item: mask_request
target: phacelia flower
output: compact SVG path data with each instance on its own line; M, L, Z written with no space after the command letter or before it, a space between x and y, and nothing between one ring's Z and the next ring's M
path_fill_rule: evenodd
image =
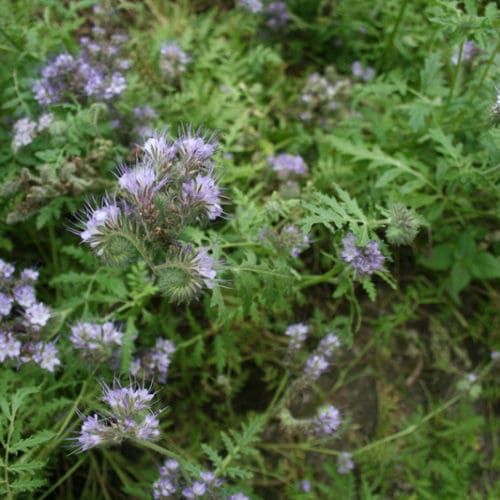
M9 314L10 314L12 307L13 303L13 299L11 297L4 293L0 292L0 318Z
M255 14L261 12L263 9L263 3L259 0L239 0L239 6L250 11L251 12Z
M313 355L307 359L304 371L304 376L306 380L311 382L315 381L329 368L329 364L328 360L324 357L320 355Z
M41 303L36 303L26 308L25 312L25 316L27 320L31 327L38 329L44 327L47 323L51 316L50 310L45 304Z
M14 266L0 259L0 278L4 279L5 280L9 280L13 274L15 270Z
M37 126L37 131L40 132L45 130L49 128L52 123L54 119L54 114L52 113L45 113L40 116Z
M192 261L196 272L200 278L207 288L212 289L215 283L216 272L213 268L214 264L214 259L208 253L207 249L203 247L200 247Z
M306 480L301 481L300 485L301 489L303 492L308 493L311 491L311 484L309 480L305 479Z
M370 276L374 271L383 269L382 265L385 259L380 250L378 243L374 241L369 241L364 247L356 246L357 238L353 233L348 233L348 235L342 240L343 244L342 259L353 267L356 273L362 278Z
M314 428L314 432L319 436L333 436L340 426L341 422L340 413L336 407L330 405L326 407L321 409L315 419L313 424Z
M37 281L39 276L39 272L33 269L27 268L22 271L20 275L21 280L28 282L35 282Z
M158 413L152 410L152 402L154 394L145 389L138 386L132 387L122 387L116 386L112 389L105 384L103 385L104 393L102 399L109 407L102 417L96 414L85 419L77 439L80 450L84 451L101 444L121 443L124 439L149 440L156 440L159 436L159 428Z
M17 121L14 125L14 139L13 137L12 147L14 151L18 151L20 148L29 144L32 142L36 135L37 127L37 123L33 121L28 118L22 118Z
M304 323L296 323L298 324L293 324L287 327L285 334L290 337L288 348L289 352L294 352L300 350L300 349L307 338L309 331L309 327Z
M160 68L169 81L173 83L179 80L181 76L186 70L188 65L192 60L192 58L182 50L180 46L175 43L166 43L161 46L160 53Z
M355 465L352 459L352 455L348 452L343 452L338 455L337 464L337 472L340 474L346 474L350 472L350 471L354 469Z
M139 164L134 168L124 167L120 169L120 176L118 180L120 187L131 196L138 205L143 207L149 205L152 201L154 196L166 181L166 177L160 182L157 181L157 172L152 164L147 162Z
M155 378L162 383L166 382L168 370L171 363L171 358L175 351L175 346L171 341L162 338L158 338L154 347L146 351L141 357L134 360L131 365L131 375L136 376L142 375L144 377L149 380Z
M217 150L217 145L212 137L207 138L201 134L201 131L194 132L193 130L189 129L175 141L174 146L180 161L186 164L187 169L186 173L189 173L193 167L200 169L200 167L206 167L210 172L211 166L210 160Z
M333 333L329 332L320 342L316 350L320 354L328 358L330 358L338 347L340 347L340 341L338 337Z
M34 304L36 302L36 298L35 291L33 287L29 285L19 285L13 289L13 293L15 301L22 307L27 308Z
M266 25L273 30L278 30L284 28L288 22L290 18L290 16L287 10L286 2L282 1L276 2L270 2L267 6L265 10L266 18L267 16Z
M293 225L287 225L283 227L280 235L283 242L290 250L290 255L295 258L296 258L309 246L311 241L309 235L303 233L297 226Z
M375 70L371 67L367 65L366 69L360 61L356 61L352 64L351 68L353 76L366 82L370 81L375 75Z
M282 153L276 156L268 156L268 162L276 173L277 172L278 176L285 179L294 176L305 176L308 172L308 167L300 155L291 155L286 153Z
M179 463L173 459L168 459L160 469L160 478L154 483L152 488L153 498L156 500L170 499L177 492L179 487L178 482Z
M114 199L109 197L104 198L100 207L93 207L89 202L86 206L80 219L83 226L83 230L78 229L74 230L81 238L83 242L88 243L98 256L104 256L108 247L112 242L114 236L121 231L122 217L122 211Z
M183 184L182 193L183 204L191 209L195 210L199 207L202 208L209 220L214 220L222 214L221 200L220 196L221 192L214 179L207 175L197 175L195 178Z
M17 341L11 333L7 333L3 331L0 331L0 362L4 362L6 359L11 358L13 359L19 357L21 350L21 342Z
M37 364L42 368L50 372L54 372L56 367L62 363L58 357L58 351L55 345L55 342L38 342L29 347L31 360Z
M112 322L106 322L102 325L82 322L79 322L71 327L71 332L70 340L75 348L81 351L83 357L92 359L96 361L103 361L111 356L122 344L123 332L116 327Z

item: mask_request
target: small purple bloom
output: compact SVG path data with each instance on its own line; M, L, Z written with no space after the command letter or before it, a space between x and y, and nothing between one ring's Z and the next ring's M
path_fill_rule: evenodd
M182 50L180 46L175 43L166 43L161 46L160 53L160 69L171 82L177 81L186 70L187 66L192 60L192 58Z
M309 381L316 381L329 367L329 362L323 356L317 355L313 355L307 359L304 371L305 378Z
M351 264L355 271L363 278L370 276L375 270L381 270L383 269L382 265L385 259L385 257L381 253L377 242L373 241L368 242L364 247L356 246L357 238L353 233L350 233L342 240L343 244L342 258L346 263Z
M7 333L0 330L0 362L4 362L8 358L15 358L19 356L21 348L21 343L13 337L12 333Z
M13 289L13 293L15 301L21 306L25 308L32 306L36 302L36 298L35 291L33 287L29 285L20 285ZM1 303L1 295L0 297L0 305Z
M203 247L200 247L192 261L193 264L197 273L201 278L207 288L211 289L214 287L216 275L217 274L213 267L214 263L214 259L208 253L207 249Z
M50 310L45 304L41 303L36 303L26 308L25 316L29 323L33 328L38 329L45 326L50 318L51 314Z
M275 172L277 172L280 177L287 178L290 176L305 176L308 172L308 168L302 157L299 155L292 155L285 153L283 153L276 156L269 156L268 161Z
M36 135L37 127L37 123L33 121L28 118L22 118L17 121L14 125L14 136L12 144L13 151L18 151L22 146L26 146L32 142Z
M4 293L0 292L0 318L9 314L10 314L12 307L13 303L13 299L11 297Z
M340 413L336 407L330 405L320 410L317 416L314 421L315 433L320 436L323 435L332 435L336 432L339 427L341 423Z
M250 11L251 12L255 14L261 12L263 8L263 3L259 0L239 0L239 6Z
M2 278L6 280L9 280L15 270L14 266L0 259L0 278Z
M343 452L338 455L337 464L337 472L340 474L346 474L353 470L355 465L353 461L352 460L352 455L348 452Z
M286 2L281 1L277 2L270 2L265 10L265 14L267 15L267 19L266 23L268 27L277 30L281 29L286 26L290 17L287 10Z
M31 360L38 364L42 368L51 372L54 372L56 366L62 364L58 357L58 351L55 346L55 342L39 342L32 345L30 349L31 353Z
M311 484L309 480L305 479L306 480L301 481L300 485L301 489L303 492L308 493L311 491Z
M22 271L20 276L21 280L31 282L36 282L39 276L39 272L33 269L27 268Z
M202 206L209 220L213 220L220 216L222 213L220 194L221 194L220 189L216 184L213 178L209 176L197 175L195 178L183 184L182 195L183 203L187 206Z
M300 349L307 338L309 331L309 327L304 323L300 323L296 324L293 324L287 327L285 334L290 337L289 344L288 348L290 352L298 351Z

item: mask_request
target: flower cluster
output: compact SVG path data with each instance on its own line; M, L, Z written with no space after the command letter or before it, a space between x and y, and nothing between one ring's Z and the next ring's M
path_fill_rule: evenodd
M223 483L223 480L219 479L213 471L202 471L197 478L191 484L185 485L186 482L179 477L180 464L175 459L168 459L159 469L160 477L153 485L152 490L153 498L156 500L179 498L185 498L189 499L198 498L215 498L231 500L250 500L242 493L226 496L222 496L218 490Z
M134 166L121 166L117 174L119 191L115 196L105 196L100 204L89 203L81 214L79 227L74 230L97 254L108 261L123 262L139 253L145 259L157 276L163 293L175 300L187 300L195 296L205 287L212 288L215 282L214 260L203 247L197 249L178 241L179 232L187 225L212 221L222 215L222 193L215 176L212 159L217 147L214 143L199 134L189 130L174 141L166 134L157 133L145 141L143 155ZM156 259L163 258L162 262L157 264Z
M29 268L22 270L17 278L14 276L15 272L14 266L0 259L0 362L10 361L18 365L23 363L34 362L47 371L53 372L60 363L55 342L51 342L42 340L42 333L52 314L49 308L44 304L37 301L34 286L38 278L38 271Z
M175 346L171 341L162 338L158 338L154 347L147 350L141 356L134 359L131 365L131 375L139 377L139 375L149 380L156 379L162 383L166 383L168 370L171 363L171 358L175 351Z
M320 376L327 371L331 363L333 355L340 346L340 342L337 336L331 332L328 332L324 338L320 342L315 350L307 360L306 359L304 370L300 382L301 385L309 385L319 379Z
M103 384L103 395L101 399L109 408L102 415L94 414L84 419L79 435L76 439L80 451L84 451L100 445L113 444L118 444L127 439L151 441L158 439L160 434L159 427L158 412L153 411L152 404L154 394L139 386L121 387L116 383L113 388Z
M16 121L13 127L14 131L14 137L12 143L12 149L16 152L22 147L30 144L34 140L38 133L42 132L48 129L52 123L54 116L52 113L45 113L40 116L37 123L29 118L22 118Z
M102 325L84 322L79 322L71 327L71 333L70 340L76 350L80 351L81 356L94 362L102 362L110 359L113 355L117 353L122 344L123 332L119 329L111 322L106 322Z
M319 410L313 422L312 428L315 434L321 437L326 436L330 436L334 435L340 426L341 422L340 411L332 405L329 405Z
M239 0L238 4L239 4L240 7L245 9L253 13L258 13L262 11L263 9L263 3L259 0Z
M353 470L355 466L354 462L352 460L352 455L348 452L341 452L338 457L337 462L337 472L340 474L346 474Z
M304 323L296 323L288 326L285 332L289 339L288 349L289 353L294 353L301 349L309 333L309 326Z
M374 271L383 269L383 263L385 259L380 250L378 243L374 241L370 241L364 246L357 246L357 237L352 233L348 233L346 237L342 241L343 245L342 258L345 262L351 265L356 273L361 278L365 278L370 276Z
M192 61L192 57L187 54L175 43L164 43L160 49L160 68L169 83L178 83L182 75L186 70L188 64Z
M36 99L40 105L44 106L67 101L74 98L84 101L109 101L123 93L126 87L126 83L123 71L129 69L130 65L129 61L121 57L122 46L126 39L126 35L116 34L108 34L105 29L99 26L95 26L92 30L92 37L85 36L80 39L80 51L76 56L66 53L59 54L42 69L41 78L35 81L32 88Z
M265 14L266 22L267 27L274 30L280 30L286 26L290 18L287 8L286 2L282 1L276 2L270 2L265 9L264 14Z
M386 236L389 243L397 245L411 244L417 235L420 227L420 222L416 214L410 209L401 203L394 203L389 207L388 214L388 225L386 231Z
M307 79L301 93L300 102L303 109L300 115L301 120L308 123L317 123L326 128L331 128L334 124L334 118L340 114L343 110L344 103L347 97L347 93L351 87L351 83L349 79L339 77L334 67L330 66L325 69L325 75L323 76L316 72L311 74Z
M355 61L351 67L352 74L354 78L362 80L366 82L370 81L375 75L375 71L371 66L364 67L360 61Z
M308 172L308 167L300 155L292 155L284 153L275 156L268 156L268 162L272 168L277 174L280 179L287 179L306 176Z

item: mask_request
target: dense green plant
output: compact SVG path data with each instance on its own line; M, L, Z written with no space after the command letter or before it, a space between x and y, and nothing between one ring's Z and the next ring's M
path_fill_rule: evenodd
M498 439L498 290L500 241L498 230L500 135L499 11L496 3L478 0L300 1L177 2L109 0L55 1L0 0L1 103L0 177L0 495L4 498L320 498L496 498L500 495Z

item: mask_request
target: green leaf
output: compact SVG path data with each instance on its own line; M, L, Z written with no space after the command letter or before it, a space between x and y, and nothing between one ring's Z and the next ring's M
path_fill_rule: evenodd
M46 442L53 438L56 434L49 430L44 430L36 434L25 439L22 439L10 446L10 453L16 453L20 451L27 451L32 448Z
M436 246L432 248L432 252L430 257L419 261L423 266L433 270L445 270L450 268L453 262L454 246L450 244L442 244Z
M455 263L452 268L450 279L449 291L453 298L458 301L458 296L461 291L470 283L471 276L467 268L459 263Z
M479 279L493 279L500 278L500 259L499 259L487 252L479 252L474 256L470 267L470 271L473 277Z

